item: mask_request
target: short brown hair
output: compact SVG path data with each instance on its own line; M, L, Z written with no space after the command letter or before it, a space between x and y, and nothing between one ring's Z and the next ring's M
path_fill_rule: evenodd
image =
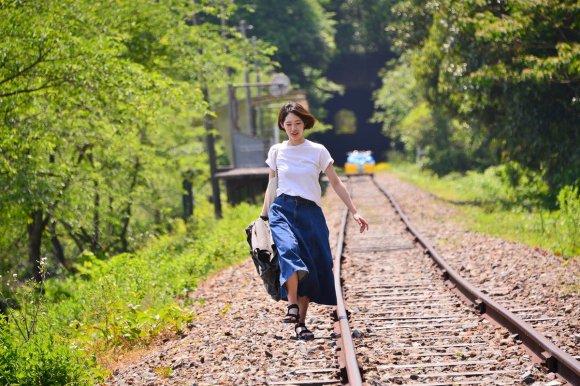
M279 113L278 120L278 126L280 130L284 130L283 124L288 114L292 113L300 117L304 123L304 129L309 129L313 127L316 122L316 118L300 104L296 102L289 102L282 106Z

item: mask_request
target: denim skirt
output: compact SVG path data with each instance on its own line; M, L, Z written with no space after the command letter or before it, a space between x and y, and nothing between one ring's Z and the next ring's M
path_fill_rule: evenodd
M280 267L280 295L282 299L287 299L287 292L284 285L294 272L298 272L299 281L298 288L298 296L307 296L313 302L326 305L336 305L336 296L334 284L332 255L329 243L329 232L322 209L315 203L309 200L299 197L282 194L275 199L269 211L269 223L274 242L278 250Z

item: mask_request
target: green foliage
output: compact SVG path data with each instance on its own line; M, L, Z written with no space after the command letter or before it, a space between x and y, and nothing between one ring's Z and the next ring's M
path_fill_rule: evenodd
M17 380L16 376L18 360L18 351L15 339L8 330L7 326L3 322L0 325L0 384L7 385L16 384Z
M326 0L328 1L320 1L327 11L332 12L334 21L336 19L336 45L338 54L357 54L378 52L390 49L390 43L385 30L394 18L390 11L392 5L397 1L389 0Z
M428 35L430 27L433 21L433 14L439 6L440 1L424 0L400 0L395 3L391 10L393 17L386 29L391 38L392 47L402 53L420 46Z
M20 339L26 342L30 341L37 333L39 320L41 316L45 311L44 297L41 295L44 291L44 281L46 274L46 258L41 262L42 282L37 282L30 279L21 285L16 274L13 275L12 279L7 280L5 284L0 281L0 301L4 304L8 306L5 313L11 325L18 334Z
M207 186L209 171L202 120L216 104L223 103L227 70L243 70L249 51L256 62L267 65L270 50L258 40L256 50L249 50L249 41L220 21L226 22L236 8L219 0L202 2L148 1L122 2L113 6L107 2L30 0L22 2L3 2L0 11L0 128L0 230L0 259L2 272L21 265L35 270L41 253L63 259L68 269L77 254L88 249L100 258L133 249L150 233L162 233L171 227L172 219L180 215L182 184L185 178L192 180L194 194L204 196ZM31 252L27 264L22 260L32 239L37 245L37 252Z
M580 199L578 187L565 186L565 187L561 189L558 195L558 201L560 210L559 214L562 232L561 233L562 240L561 245L569 245L569 248L563 249L562 254L572 254L577 253L580 249L580 244L578 240L578 236L580 233Z
M243 230L259 211L255 206L243 204L234 208L224 207L224 220L214 220L211 215L212 208L207 204L198 209L205 220L186 225L179 221L175 221L172 234L151 238L139 252L118 254L105 262L88 251L84 254L78 275L62 280L46 280L42 312L35 315L37 327L27 340L19 332L18 324L13 318L0 332L0 364L0 376L14 383L46 385L77 383L93 383L104 375L104 370L98 365L119 350L146 345L161 332L180 333L195 316L186 306L196 299L190 299L188 293L196 287L197 283L211 272L240 261L247 257L247 245ZM11 296L16 302L23 305L29 298L21 291Z
M429 135L423 136L429 141L428 162L438 173L469 168L483 169L492 164L514 161L526 168L541 173L555 195L563 186L578 184L580 160L576 147L578 133L576 122L580 107L579 34L578 24L580 9L575 1L508 2L400 0L392 9L395 18L389 27L394 46L402 53L401 62L410 64L408 68L392 64L383 74L384 87L375 96L379 113L374 117L389 130L398 130L405 133L416 131L416 126L402 127L403 115L426 101L435 121L431 125L416 120ZM415 91L395 77L400 74L412 75ZM408 147L414 145L409 139L401 138ZM445 142L441 136L452 139Z
M273 44L277 49L274 58L281 66L282 70L296 82L303 85L307 83L305 69L312 68L317 69L324 68L328 63L334 48L334 22L326 13L317 0L301 0L289 2L281 0L274 1L268 0L244 0L236 3L243 7L235 16L240 20L245 19L254 29L250 32L260 38Z
M482 136L475 133L467 122L448 118L442 110L438 109L422 95L417 81L413 72L414 64L419 60L417 54L408 53L395 60L390 61L382 72L383 86L374 93L376 110L371 121L383 124L383 132L391 138L403 144L404 148L409 155L417 154L416 160L426 167L440 175L456 171L466 171L473 168L484 168L493 162L490 153L491 144Z
M31 280L21 283L15 274L5 282L0 281L0 302L6 306L6 320L0 323L0 380L2 384L27 385L60 385L93 383L99 378L98 371L93 371L90 367L96 364L75 347L71 347L54 328L47 313L47 302L44 295L47 263L45 257L40 263L42 282Z
M294 87L308 91L309 109L320 119L325 118L322 103L335 93L340 91L340 87L324 77L324 72L336 50L335 39L335 21L330 13L325 10L319 0L297 0L293 1L277 0L241 0L235 2L241 9L236 14L234 19L238 21L244 20L253 27L248 33L272 44L276 48L273 58L279 66L281 71L288 75Z
M492 174L500 179L501 185L503 192L502 198L505 203L510 203L529 208L543 205L556 207L545 201L550 199L549 194L549 188L543 179L541 174L524 168L519 164L515 162L509 162L497 166L488 168L485 172L486 175Z
M237 7L221 0L197 2L161 1L103 2L83 0L47 1L0 1L0 165L0 271L34 271L37 282L10 282L10 287L2 286L2 301L10 305L7 322L0 335L0 377L2 383L39 385L96 384L104 377L99 367L113 351L147 343L162 331L180 331L195 316L185 310L188 300L184 296L205 274L245 257L242 231L249 221L249 213L259 211L247 206L225 211L226 220L215 221L206 198L209 174L203 121L210 118L214 106L224 103L227 77L237 78L249 62L269 67L271 47L257 40L255 47L228 23ZM195 215L185 224L179 219L184 178L191 182L195 198ZM51 277L62 277L62 266L72 273L63 279L52 278L44 281L43 271Z
M467 63L464 79L450 86L452 94L460 87L475 91L466 93L460 98L452 96L452 108L462 114L472 116L484 124L489 135L502 139L505 158L516 160L528 168L547 171L546 176L548 183L557 188L564 183L574 183L577 176L570 175L565 170L578 171L579 161L573 142L577 135L574 115L578 114L578 105L574 100L578 95L578 87L568 87L569 82L579 78L580 74L574 69L578 64L578 56L562 55L562 47L568 46L567 41L578 41L579 35L569 26L577 23L579 10L577 4L550 1L543 4L515 3L506 9L499 9L494 12L485 11L479 8L465 10L473 19L458 23L461 30L460 44L452 50L454 58L465 46L467 38L475 40L476 51L469 55L459 54L458 59ZM558 63L548 70L545 63ZM544 42L542 48L537 46L538 39ZM487 60L475 59L475 55L482 56ZM500 124L497 116L505 117Z
M482 172L470 171L463 173L450 173L442 177L438 178L428 171L421 170L419 165L410 166L401 162L396 170L410 174L408 178L422 187L433 185L432 191L443 198L449 201L476 205L488 212L509 210L522 211L532 210L541 205L549 198L549 189L545 182L540 174L524 169L514 162L490 167Z
M30 385L49 386L79 384L90 384L104 380L97 374L91 374L91 365L94 366L94 362L87 358L77 349L60 340L57 335L38 335L30 342L19 350L16 375L17 380L16 384L25 385Z
M410 55L404 55L399 58L389 61L380 73L383 83L381 88L375 91L373 97L376 110L372 119L373 122L382 124L384 133L394 139L399 139L406 134L400 126L402 122L412 109L418 108L422 101L417 85L410 66ZM413 150L416 144L410 140L402 139L408 149Z

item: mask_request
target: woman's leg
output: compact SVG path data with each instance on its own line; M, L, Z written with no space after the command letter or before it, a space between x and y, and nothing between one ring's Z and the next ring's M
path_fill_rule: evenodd
M285 284L288 295L288 305L294 304L298 304L300 313L299 323L305 323L308 308L310 300L307 296L297 296L298 282L298 273L296 272L291 275L291 276L286 282Z
M284 285L285 285L287 293L288 302L289 306L291 304L298 304L298 298L297 294L298 288L298 273L294 272L288 279Z
M284 285L287 293L288 305L288 309L287 314L284 319L284 322L289 323L295 323L300 316L299 314L300 308L299 300L297 295L298 283L298 273L294 272L288 279ZM298 309L297 310L296 305L298 305Z
M305 323L308 308L310 300L309 297L305 296L300 296L302 297L298 297L298 302L300 313L300 317L299 322L301 323Z
M306 296L298 296L298 302L300 309L300 317L299 322L295 326L295 331L298 339L307 340L311 340L315 338L313 333L307 328L305 324L308 307L310 302L310 298Z

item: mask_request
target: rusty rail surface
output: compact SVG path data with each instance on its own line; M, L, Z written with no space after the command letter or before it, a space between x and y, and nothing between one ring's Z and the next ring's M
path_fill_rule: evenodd
M343 383L347 383L352 386L357 386L362 385L362 380L361 371L356 358L356 353L348 321L348 317L344 303L341 281L341 264L346 226L348 215L348 209L346 208L343 213L340 229L335 251L334 276L337 304L335 314L339 332L339 341L341 350L340 357L341 375Z
M373 183L387 198L404 223L406 227L414 236L416 241L422 245L426 252L437 264L443 272L444 279L449 281L480 313L486 315L500 325L505 327L511 332L517 334L523 343L538 359L549 370L558 374L573 385L580 385L580 362L559 348L535 330L530 325L483 293L462 277L441 257L410 223L408 219L389 192L377 183L373 178ZM342 254L342 243L340 251Z

